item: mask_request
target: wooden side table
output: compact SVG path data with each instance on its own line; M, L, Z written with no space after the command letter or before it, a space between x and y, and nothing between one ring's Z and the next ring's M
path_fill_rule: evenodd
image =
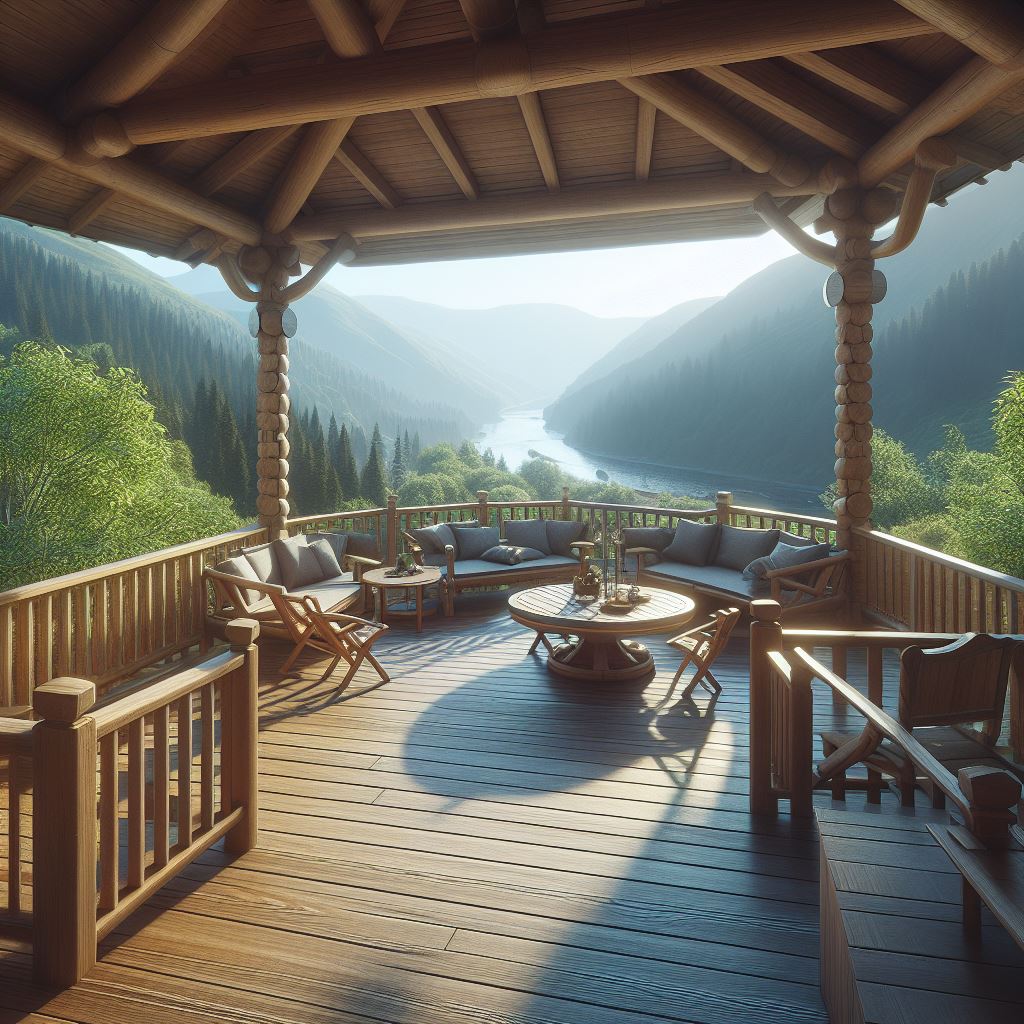
M435 567L421 567L421 571L413 576L390 576L386 574L392 570L388 568L379 568L364 572L361 579L363 583L374 588L378 592L380 601L380 622L385 622L388 617L395 619L407 618L415 620L417 633L422 631L424 614L436 614L441 603L440 596L434 605L425 609L425 591L427 587L439 585L442 577L441 569ZM401 608L396 607L397 602L388 605L388 591L406 591L406 599L401 603L406 606ZM407 599L410 591L415 595L412 600Z

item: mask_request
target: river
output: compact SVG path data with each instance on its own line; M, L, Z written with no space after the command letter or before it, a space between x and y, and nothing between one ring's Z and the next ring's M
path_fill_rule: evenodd
M825 511L817 497L818 489L806 486L687 468L653 465L590 454L568 446L559 433L546 429L541 410L503 412L501 419L484 427L476 441L481 450L490 447L496 457L503 456L512 470L530 458L531 450L555 460L564 471L583 479L594 480L599 470L606 472L610 480L641 490L660 493L665 491L697 498L713 497L717 490L732 490L737 503L797 512L802 511L824 515Z

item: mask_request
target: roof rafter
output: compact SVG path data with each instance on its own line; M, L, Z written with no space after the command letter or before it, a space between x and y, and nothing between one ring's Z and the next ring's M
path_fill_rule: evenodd
M380 40L373 22L358 0L307 0L307 3L319 24L326 40L334 53L341 58L359 57L374 53L380 46Z
M458 0L474 39L478 41L498 37L516 29L518 25L515 0Z
M635 150L635 176L638 181L646 181L650 177L657 113L657 108L646 99L638 97L637 120Z
M0 214L16 204L20 199L30 191L45 173L48 167L48 163L42 159L30 158L0 189Z
M113 156L135 145L288 124L400 110L598 82L710 64L723 64L932 32L931 27L888 0L861 0L856 6L839 0L777 0L770 5L743 0L721 0L695 18L696 0L688 0L671 8L578 21L515 37L477 44L470 41L428 45L244 80L224 79L138 97L84 129L84 143L93 155Z
M652 104L668 116L687 127L755 172L769 174L788 185L799 185L810 177L810 169L801 158L784 153L726 109L683 82L665 75L620 79L624 87Z
M110 206L117 197L117 193L110 188L102 188L73 213L68 217L67 228L68 232L74 235L78 234L90 223Z
M192 184L196 191L205 196L210 196L228 184L238 175L256 163L298 130L298 125L287 125L251 132L236 143L195 177Z
M517 97L536 157L546 185L549 191L557 191L560 187L559 173L539 93L527 93Z
M405 6L407 0L369 0L369 13L374 22L375 29L381 44L385 41Z
M902 6L944 33L956 39L993 64L1019 67L1024 57L1024 12L1019 4L1005 0L895 0Z
M456 183L465 196L470 199L477 199L479 195L479 188L474 174L442 115L435 107L418 107L410 110L418 124L451 174Z
M351 139L345 138L333 156L385 209L393 209L401 204L401 198L379 170Z

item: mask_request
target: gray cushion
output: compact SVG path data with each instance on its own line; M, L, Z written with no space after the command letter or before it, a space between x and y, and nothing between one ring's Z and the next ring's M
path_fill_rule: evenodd
M447 555L444 553L424 553L422 556L422 563L426 566L443 567L447 565Z
M546 521L539 519L529 519L525 520L510 520L505 523L505 536L510 545L534 548L541 551L547 556L553 553L549 542Z
M223 561L214 567L216 571L254 581L260 581L253 567L244 555L240 555ZM243 590L241 594L248 605L255 605L265 596L257 591Z
M685 564L701 566L707 564L710 560L717 541L719 528L718 524L701 524L681 519L675 529L672 542L663 549L664 559Z
M505 541L503 546L513 547L519 552L521 561L530 561L547 557L544 552L535 548L511 545ZM570 558L575 556L566 556Z
M309 547L304 537L292 537L275 540L272 545L279 565L284 586L289 592L308 584L321 581L325 578L323 569L317 556Z
M570 569L579 565L578 559L555 555L546 555L540 559L532 560L527 564L504 565L479 559L469 559L455 562L455 576L461 578L490 575L494 576L506 572L534 570L545 571L557 567L566 567ZM573 574L566 572L566 580Z
M631 527L623 530L623 544L626 549L642 547L662 551L671 543L675 535L675 531L668 527Z
M792 545L780 541L770 554L754 560L744 568L744 577L751 579L763 579L770 570L789 568L827 557L830 553L830 546L825 543L814 545Z
M802 536L786 531L779 530L778 541L793 546L811 546L819 543L816 539Z
M344 567L344 559L348 546L348 534L341 532L306 533L307 544L313 545L315 541L322 540L329 544L339 565Z
M716 565L700 566L687 565L669 561L662 561L648 567L645 571L646 576L660 577L676 583L688 583L747 601L764 595L768 589L760 581L744 579L740 572Z
M342 567L331 545L326 539L318 538L309 542L309 548L314 554L321 567L323 580L340 576L342 572Z
M740 528L722 525L717 550L713 560L713 564L741 572L753 560L771 553L778 541L778 529L765 530Z
M345 553L351 555L376 560L380 559L380 550L376 534L351 531L343 531L347 539Z
M243 554L256 573L257 577L260 581L279 585L283 582L275 551L272 544L265 544L242 550Z
M357 596L361 594L362 589L361 585L352 581L351 574L345 574L341 577L312 583L296 589L293 593L302 596L311 596L316 598L322 609L328 611L342 603L347 603Z
M440 523L432 526L409 530L409 534L414 537L424 553L443 553L446 545L454 545L455 539L451 527L446 523Z
M548 546L552 554L556 554L572 558L576 553L570 546L573 542L581 540L586 536L587 523L571 520L546 520L546 527Z
M490 548L480 556L481 560L491 562L498 564L513 565L518 565L522 560L522 551L525 549L509 545L503 545L499 544Z
M473 559L480 558L484 552L499 544L500 540L498 527L484 527L478 526L464 527L454 523L453 531L455 538L456 557L460 559Z

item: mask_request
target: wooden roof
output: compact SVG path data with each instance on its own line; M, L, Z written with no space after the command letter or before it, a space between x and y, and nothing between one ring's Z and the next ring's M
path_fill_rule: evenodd
M750 235L767 230L749 204L765 191L802 224L816 215L826 168L843 168L864 184L901 189L918 143L939 135L952 142L960 162L938 175L935 200L1024 155L1024 10L1011 0L718 0L714 2L635 0L137 0L10 0L0 3L0 214L168 256L198 261L260 241L294 240L310 263L342 232L358 242L355 263L372 264Z

